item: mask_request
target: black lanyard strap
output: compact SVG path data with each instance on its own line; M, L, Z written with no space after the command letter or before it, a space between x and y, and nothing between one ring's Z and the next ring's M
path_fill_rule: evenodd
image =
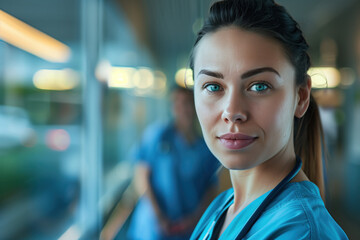
M236 238L236 240L240 240L244 238L251 228L255 223L260 216L275 197L279 195L286 185L288 183L297 175L300 170L302 165L302 160L298 157L296 157L296 165L288 175L274 188L255 211L245 225L241 231Z

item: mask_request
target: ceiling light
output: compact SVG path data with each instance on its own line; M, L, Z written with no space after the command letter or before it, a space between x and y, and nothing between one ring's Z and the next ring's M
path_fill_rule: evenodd
M0 11L0 39L1 39L10 44L39 57L51 62L58 62L63 63L68 61L71 55L71 51L69 47L55 39L36 29L14 17L1 10Z

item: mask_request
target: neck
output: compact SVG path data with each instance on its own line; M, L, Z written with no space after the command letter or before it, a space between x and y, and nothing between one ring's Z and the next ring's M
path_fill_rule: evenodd
M253 168L246 170L230 170L232 184L234 189L234 203L229 209L232 213L237 214L243 209L250 203L265 193L271 190L287 175L288 175L295 165L296 161L296 157L294 152L291 154L284 154L286 153L279 154L257 166ZM303 177L297 177L292 181L299 181L303 180Z

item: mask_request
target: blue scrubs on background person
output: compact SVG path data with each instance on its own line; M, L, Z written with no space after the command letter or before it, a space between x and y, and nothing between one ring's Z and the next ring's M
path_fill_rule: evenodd
M216 172L220 165L213 155L211 154L200 133L196 128L196 119L193 92L187 88L176 87L171 92L173 120L167 124L156 123L147 128L139 145L134 158L136 162L134 181L136 189L141 196L132 216L127 235L128 239L144 240L159 239L189 239L191 234L202 214L215 195L215 188L217 181Z
M208 149L202 137L198 136L192 143L188 143L182 135L178 133L173 122L165 125L157 124L151 126L146 130L142 141L137 152L136 160L138 164L146 164L151 170L151 184L161 209L168 218L175 222L197 210L204 198L207 191L217 183L217 179L215 174L220 165ZM145 195L139 200L132 217L128 233L129 239L189 239L193 229L190 229L185 235L175 236L168 236L164 235L159 227L159 223L149 199Z
M313 183L309 181L304 181L300 182L294 182L287 184L282 192L274 199L257 220L246 235L244 239L251 239L255 240L262 239L284 239L282 240L294 239L298 240L303 239L309 240L332 239L348 239L345 233L331 216L325 207L320 195L318 187ZM191 240L200 239L218 239L222 240L235 239L251 216L270 192L270 191L257 198L241 211L221 235L219 239L217 226L222 226L222 224L216 224L222 221L227 210L234 200L233 189L229 189L217 197L208 208L202 217L192 235Z

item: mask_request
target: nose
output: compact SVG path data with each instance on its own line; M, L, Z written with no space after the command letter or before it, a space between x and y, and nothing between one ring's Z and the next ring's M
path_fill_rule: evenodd
M246 109L246 105L245 101L241 99L241 94L239 93L233 92L235 93L230 93L224 108L222 115L222 119L227 123L239 123L244 122L247 120L248 116Z

